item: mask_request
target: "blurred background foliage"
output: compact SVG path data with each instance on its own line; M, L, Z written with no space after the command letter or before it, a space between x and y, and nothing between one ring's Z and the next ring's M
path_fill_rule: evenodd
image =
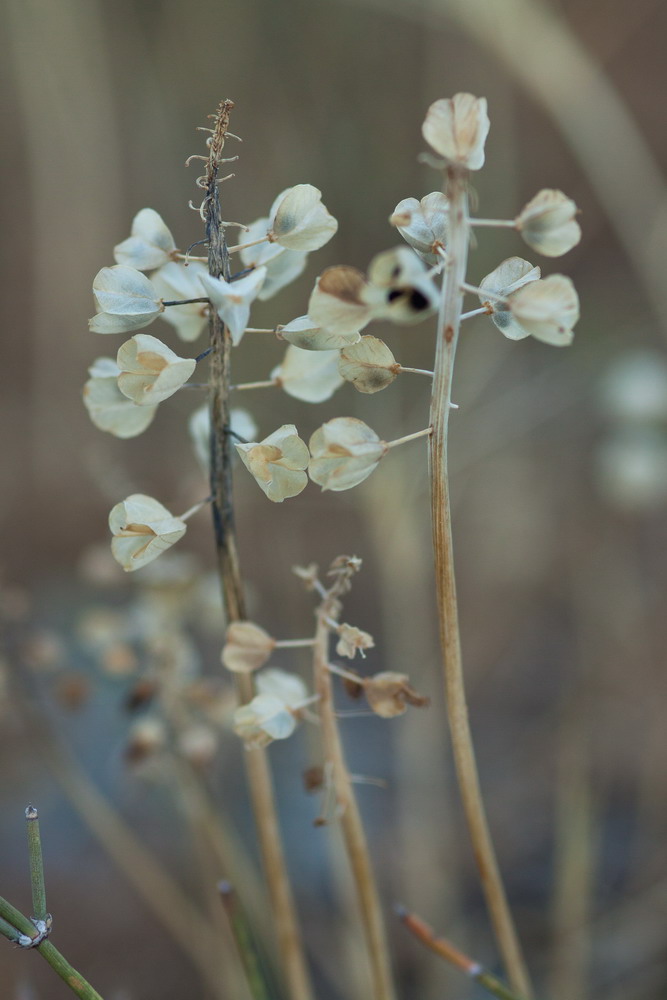
M202 237L198 217L188 209L197 170L183 161L203 148L199 126L223 96L236 100L232 129L243 137L235 179L222 187L226 216L247 223L266 213L276 193L297 182L316 184L341 227L301 280L252 312L256 325L273 325L303 313L315 276L330 263L366 266L373 254L398 242L386 220L399 200L435 189L437 177L418 160L424 111L433 100L463 90L488 97L491 124L485 169L474 178L482 216L512 217L540 187L560 187L580 205L584 239L563 261L534 261L573 277L583 305L574 345L563 353L532 341L509 343L484 318L471 322L460 345L452 432L456 551L472 719L485 794L510 897L542 995L557 1000L653 1000L667 989L664 930L667 907L664 663L667 519L666 235L664 94L667 14L657 0L414 0L346 0L320 5L301 0L4 0L0 69L3 94L2 397L0 491L3 579L1 891L19 905L29 905L21 811L30 800L40 807L56 943L109 1000L239 996L207 987L155 907L141 900L114 852L141 868L113 831L120 814L216 930L221 919L212 886L224 874L263 912L252 878L225 869L202 833L201 803L190 802L187 777L128 750L145 707L133 709L139 678L216 676L220 638L208 518L196 518L168 571L127 580L107 557L107 510L129 492L148 492L178 512L206 491L184 424L200 400L185 392L162 406L150 431L131 441L116 441L91 426L80 399L87 366L121 342L87 333L92 281L143 206L159 210L182 247ZM452 779L436 646L424 447L417 443L393 454L364 485L349 493L320 495L314 486L285 505L271 505L242 469L237 476L238 527L254 617L281 638L308 633L312 604L289 568L349 552L365 560L345 617L376 636L366 668L404 670L434 704L393 721L349 718L343 729L353 771L385 779L388 788L359 787L386 906L400 899L490 967L496 962ZM336 841L311 825L321 805L302 791L301 772L317 761L316 738L303 731L271 751L290 861L321 999L350 998L358 975L354 928L343 916L346 888ZM332 415L358 415L388 440L425 426L428 403L423 379L402 377L383 394L367 398L348 385L316 409L272 389L243 396L264 434L293 421L305 437ZM238 744L225 734L215 754L189 754L235 834L255 856ZM478 995L394 926L391 939L404 996L427 1000ZM2 996L23 1000L70 995L39 962L6 946L0 949ZM430 367L433 328L374 328L405 366ZM481 232L469 276L478 281L505 256L530 254L514 234ZM283 354L279 344L245 340L234 361L237 380L264 379ZM97 786L117 811L108 817L92 797ZM179 349L170 329L159 323L149 331ZM307 671L307 659L285 656L281 665Z

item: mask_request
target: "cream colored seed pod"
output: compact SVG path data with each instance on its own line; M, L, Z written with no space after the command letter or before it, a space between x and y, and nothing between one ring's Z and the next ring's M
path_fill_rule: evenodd
M356 331L344 333L326 329L317 325L309 316L305 315L297 318L289 323L278 328L278 332L281 339L302 350L315 351L324 351L337 350L356 343L360 340L360 333Z
M311 436L309 444L311 455L308 471L311 479L325 490L340 491L352 488L360 483L370 475L386 452L387 446L369 426L355 418L344 417L332 419L323 425Z
M137 334L122 345L118 352L117 361L120 372L118 379L118 386L121 392L139 406L154 405L170 397L190 378L196 367L195 359L182 359L155 337L143 334Z
M92 377L86 382L83 392L84 404L94 425L100 429L122 439L128 439L139 435L150 425L157 411L157 406L137 406L118 389L118 377L120 371L115 361L105 358L97 360L89 370ZM101 362L108 362L108 367L104 367ZM94 374L97 372L107 372L103 374Z
M487 103L485 98L478 98L466 93L459 93L451 99L442 99L433 103L428 110L422 129L423 136L432 148L450 163L471 170L478 170L484 165L484 147L490 124L487 112Z
M262 667L268 660L277 642L261 627L248 621L230 623L226 631L226 640L221 653L221 660L224 666L232 672L241 673L250 673Z
M114 248L114 258L118 264L126 265L144 271L157 269L174 258L176 247L173 237L160 215L154 209L144 208L134 217L131 229L131 236Z
M307 446L299 437L295 426L287 423L259 443L240 443L235 446L244 464L270 500L280 502L287 498L298 495L307 486L307 476L304 470L308 467L309 455Z
M151 280L162 301L184 300L202 298L202 290L199 277L208 273L203 265L193 260L187 267L180 262L171 261L152 274ZM161 318L172 326L181 340L191 342L198 339L208 325L209 308L206 303L194 302L188 304L166 307Z
M142 328L153 322L162 312L164 308L158 294L151 281L138 270L123 265L101 268L93 282L93 292L98 312L89 322L90 331L101 333L119 333Z
M407 198L399 202L389 220L390 224L396 227L403 238L420 256L428 265L435 265L441 258L437 250L446 248L449 201L442 192L432 192L419 201L415 198Z
M229 329L234 346L239 344L247 327L252 302L257 298L266 277L266 268L259 267L250 274L233 282L228 282L221 278L216 278L206 274L199 275L199 280L218 315Z
M488 305L493 308L491 319L505 337L511 340L519 340L527 337L531 334L520 325L505 302L498 302L496 295L504 299L530 282L537 281L541 274L540 268L519 257L513 257L505 260L481 281L479 298L482 305ZM492 293L490 297L484 293Z
M336 390L342 386L344 381L338 370L339 351L333 350L311 352L289 345L281 363L272 370L271 377L288 395L308 403L320 403L330 398Z
M384 718L391 718L405 713L409 704L418 707L426 707L429 703L429 699L421 695L410 686L408 676L397 672L382 672L362 681L364 692L370 708L378 715Z
M341 375L346 381L351 382L359 392L371 394L384 389L394 381L400 368L388 346L378 338L367 335L362 337L358 344L343 348L339 353L338 368Z
M178 541L185 533L187 526L183 521L173 515L161 504L151 497L141 494L133 494L124 501L114 506L109 515L109 526L113 537L111 546L113 555L126 572L135 571L150 562Z
M525 206L515 220L517 229L530 247L545 256L556 257L565 254L581 241L581 228L575 219L577 208L576 203L559 190L543 189Z
M320 190L309 184L299 184L286 190L274 203L268 236L270 242L279 244L287 249L303 251L312 251L321 248L337 231L338 223L322 203Z
M579 318L579 299L573 284L566 276L555 274L543 279L527 284L509 297L508 302L513 318L531 335L542 342L555 346L567 346L573 342L573 328Z

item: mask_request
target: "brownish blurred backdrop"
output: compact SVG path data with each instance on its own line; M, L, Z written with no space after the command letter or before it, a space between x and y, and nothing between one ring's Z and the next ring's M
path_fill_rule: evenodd
M336 238L312 258L302 279L253 311L253 323L272 326L303 314L315 276L332 263L365 267L373 254L398 242L387 220L399 199L427 194L439 181L418 161L423 115L431 101L463 90L488 97L491 124L485 169L474 180L482 216L512 217L541 187L561 188L581 207L582 243L563 260L534 262L574 278L583 308L573 347L561 352L536 342L509 343L483 318L471 322L460 345L452 433L456 552L472 718L483 784L503 872L541 995L556 1000L653 1000L667 991L666 752L667 318L664 91L667 13L656 0L414 0L273 0L4 0L0 66L3 100L2 400L0 486L4 615L10 632L3 684L0 892L29 908L21 810L34 797L42 815L54 940L108 1000L181 1000L208 995L183 953L136 895L73 806L86 807L44 764L40 724L63 740L83 769L202 908L218 904L203 892L196 843L160 779L131 770L123 757L129 719L121 706L133 678L105 676L80 640L85 616L112 608L118 629L143 598L141 580L127 580L90 547L106 550L108 509L130 492L148 492L178 512L206 493L184 420L200 401L186 392L164 404L144 436L121 442L92 427L80 399L88 365L122 341L89 333L93 280L144 205L160 211L181 247L203 237L198 216L188 208L197 171L183 161L203 148L199 126L223 96L236 101L232 128L243 138L235 179L222 187L226 216L247 223L266 213L276 194L293 183L314 183L340 224ZM365 560L345 615L376 637L367 668L404 670L434 700L430 710L385 723L364 718L343 723L353 771L387 779L388 789L359 786L387 909L399 898L490 966L497 963L464 831L445 731L435 627L424 448L418 442L391 456L364 485L346 494L321 494L313 485L294 501L272 506L241 469L236 482L241 550L256 617L277 635L304 635L312 608L289 567L353 552ZM315 760L310 736L271 752L292 868L321 1000L354 997L353 945L347 936L326 832L312 827L319 805L301 791L300 772ZM405 376L380 395L361 396L348 384L323 406L309 407L275 390L244 394L263 435L294 421L304 437L332 415L359 416L387 440L426 425L426 385ZM482 996L392 926L393 949L405 1000ZM0 946L0 996L12 1000L69 996L37 958ZM210 780L242 838L252 841L238 746L229 736ZM404 365L430 368L434 327L374 327ZM471 280L479 280L505 256L532 256L515 234L483 230L471 260ZM245 338L234 369L239 381L267 378L283 349ZM210 526L202 513L178 547L196 554L203 573L212 568ZM198 641L203 672L215 674L220 637L203 630ZM149 331L180 350L171 330L159 322Z

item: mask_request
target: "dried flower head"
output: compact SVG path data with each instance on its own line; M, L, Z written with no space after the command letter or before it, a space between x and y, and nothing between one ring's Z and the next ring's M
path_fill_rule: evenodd
M126 571L135 571L150 562L178 541L185 533L187 524L173 515L161 504L151 497L141 494L133 494L124 501L115 505L109 514L109 526L113 537L111 546L114 557Z
M308 467L309 455L307 446L298 436L296 427L291 424L285 424L259 443L236 444L236 448L244 464L271 501L280 502L301 492L307 484L307 476L304 470Z
M309 444L311 458L308 470L311 479L325 490L340 491L354 487L368 477L386 452L386 445L371 428L362 421L355 418L342 417L331 419L312 434Z
M93 292L98 312L89 322L90 331L101 333L119 333L142 328L153 322L163 311L164 307L156 290L151 281L138 270L124 265L101 268L93 281Z
M525 206L515 220L517 229L525 241L531 248L548 257L557 257L566 253L579 243L581 236L581 229L575 218L577 211L576 204L560 190L543 189Z
M373 648L375 644L372 636L368 633L346 623L341 623L337 628L338 641L336 647L336 654L353 659L358 651L364 658L366 649Z
M431 147L452 165L472 170L479 170L484 165L484 146L490 125L485 98L478 98L466 93L459 93L451 99L442 99L435 102L429 107L422 129L422 134Z
M226 640L221 653L221 660L224 666L232 672L243 673L250 673L262 667L268 660L276 644L275 640L261 627L249 621L241 621L230 624L226 631Z
M381 340L372 336L366 335L356 344L342 349L339 354L338 369L342 377L353 384L358 391L370 394L384 389L394 381L400 368L388 346Z
M509 340L522 340L530 335L518 322L514 317L506 302L500 302L495 298L490 298L483 293L490 293L494 296L500 296L504 299L528 283L539 279L541 274L540 268L519 257L513 257L505 260L480 282L480 302L492 308L491 318L494 323Z
M199 280L218 315L229 329L234 345L239 345L247 326L252 302L257 298L266 277L266 268L258 267L248 275L233 282L228 282L221 278L216 278L206 274L199 275Z
M83 391L83 401L93 423L100 429L123 439L135 437L144 431L151 423L157 411L157 406L137 406L118 389L118 377L120 370L115 360L108 358L98 358L89 369L91 377L85 384Z
M312 251L321 248L336 233L338 226L337 221L328 211L321 201L321 191L309 184L299 184L284 191L275 202L272 209L268 237L270 242L279 244L287 249L305 251Z
M426 707L429 703L429 699L421 695L410 686L408 676L397 672L382 672L363 680L364 691L370 708L378 715L384 718L391 718L403 714L407 709L408 705L419 707Z
M154 209L144 208L137 213L132 222L131 236L114 248L114 258L118 264L125 265L143 271L156 269L174 258L176 247L173 237L160 215Z
M121 392L139 406L155 405L171 396L190 378L196 367L195 359L182 359L155 337L143 334L137 334L121 346L118 352L117 361L120 372L118 379L118 386Z
M343 333L326 329L317 325L307 314L306 316L302 316L279 328L280 337L292 345L302 350L317 351L337 350L358 342L361 336L358 331Z
M343 379L338 370L339 351L335 350L306 351L290 344L281 363L272 370L271 377L289 395L308 403L319 403L331 397L335 391L343 385Z
M529 283L510 295L508 302L513 318L531 335L542 342L555 346L567 346L573 342L573 328L579 318L579 300L572 281L566 276L555 274L543 279Z
M420 256L428 265L435 265L441 258L439 251L446 248L449 201L442 192L432 192L419 201L415 198L407 198L398 203L389 220L390 224L396 227L403 238Z

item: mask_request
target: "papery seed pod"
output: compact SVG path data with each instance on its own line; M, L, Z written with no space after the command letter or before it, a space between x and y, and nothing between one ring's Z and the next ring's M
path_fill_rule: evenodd
M525 241L531 248L548 257L555 257L565 254L581 241L581 229L575 218L577 211L576 204L560 190L543 189L525 206L515 220L516 227Z
M200 263L193 261L186 266L172 260L150 276L157 293L163 301L184 300L202 298L202 289L199 277L208 273L205 267ZM172 326L182 341L191 342L199 338L208 325L209 308L207 304L199 302L166 307L161 318Z
M299 707L308 697L308 691L305 682L296 674L275 668L266 668L259 673L256 678L256 686L259 694L271 695L279 699L293 711L298 711Z
M305 269L309 253L305 251L287 249L277 243L262 242L254 246L249 246L240 251L240 258L246 267L256 268L263 265L266 269L266 278L257 297L261 302L267 300L298 277ZM253 243L264 238L270 228L270 219L266 217L257 220L249 226L243 237L243 243Z
M442 259L437 250L446 248L449 203L447 197L441 192L432 192L419 201L415 198L407 198L398 203L389 221L396 227L401 235L426 263L433 266Z
M309 301L308 314L317 325L340 334L356 334L372 319L373 309L367 300L369 291L369 284L362 272L350 266L341 265L327 268L318 279Z
M100 370L97 362L106 361L110 362L112 374L103 376L91 377L85 384L83 391L83 402L94 425L100 429L122 439L128 439L139 435L151 424L157 411L157 405L139 407L118 389L118 375L121 371L113 359L99 359L89 371Z
M387 446L370 427L358 419L342 417L330 420L312 434L309 443L311 458L308 470L311 479L325 490L342 491L356 486L370 475L386 452Z
M307 485L307 476L305 472L309 459L308 447L299 437L295 426L287 423L259 443L241 443L234 445L244 464L271 501L280 502L287 498L298 495Z
M137 334L122 345L118 352L117 361L120 372L118 379L118 387L123 394L139 406L154 405L170 397L190 378L196 367L195 359L182 359L155 337L143 334Z
M300 184L286 190L274 203L268 236L271 242L276 242L288 249L304 251L311 251L321 248L337 231L338 223L321 202L321 191L309 184Z
M430 702L428 698L421 695L410 686L408 676L397 672L382 672L363 680L364 688L369 707L378 715L384 718L391 718L403 714L407 709L408 705L419 707L426 707Z
M375 316L387 318L396 323L409 324L418 322L437 311L439 292L429 277L425 266L415 253L404 246L378 254L370 263L368 273L372 296L366 295L373 304Z
M251 702L236 709L234 713L234 729L249 750L264 747L274 740L288 738L296 729L296 719L282 700L271 695L259 694Z
M531 335L542 342L555 346L567 346L573 342L573 327L579 319L579 300L573 284L566 276L557 274L527 284L509 297L508 302L513 318Z
M308 315L297 318L284 326L279 327L279 334L281 339L302 350L315 351L324 351L337 350L356 343L360 340L360 332L341 333L318 326Z
M429 107L422 129L422 134L431 147L451 164L471 170L478 170L484 165L484 147L490 126L486 98L478 98L466 93L459 93L451 99L442 99L435 102Z
M185 533L187 524L174 516L161 504L151 497L141 494L133 494L124 501L114 506L109 516L109 526L113 536L111 548L114 557L126 571L135 571L150 562L178 541Z
M236 673L250 673L262 667L268 660L275 646L276 642L263 628L249 621L241 621L230 624L226 631L226 640L221 655L221 661L226 668Z
M338 369L339 352L335 350L305 351L290 344L281 363L271 371L271 376L287 394L302 401L312 403L320 403L331 397L335 391L344 384Z
M122 265L116 265L100 269L93 282L93 292L98 312L89 322L89 327L93 332L106 333L126 332L133 329L139 329L150 324L160 315L164 308L157 292L152 283L146 276L136 269Z
M173 259L176 249L173 237L160 215L154 209L144 208L137 213L132 222L131 236L114 248L114 257L117 263L144 271L153 270L160 267Z
M214 309L229 329L234 346L239 344L247 327L252 303L258 296L266 276L266 268L258 267L248 275L233 282L228 282L223 279L204 274L199 276L199 280Z
M523 339L531 335L516 320L506 302L499 302L494 296L500 296L504 299L528 283L539 279L541 274L540 268L519 257L512 257L505 260L492 272L481 281L479 298L481 303L492 308L491 319L506 338L513 340ZM484 293L491 293L491 297Z
M366 335L356 344L342 349L339 356L338 369L342 377L353 384L358 391L369 394L377 392L385 388L394 381L400 368L391 351L384 342L377 338Z

